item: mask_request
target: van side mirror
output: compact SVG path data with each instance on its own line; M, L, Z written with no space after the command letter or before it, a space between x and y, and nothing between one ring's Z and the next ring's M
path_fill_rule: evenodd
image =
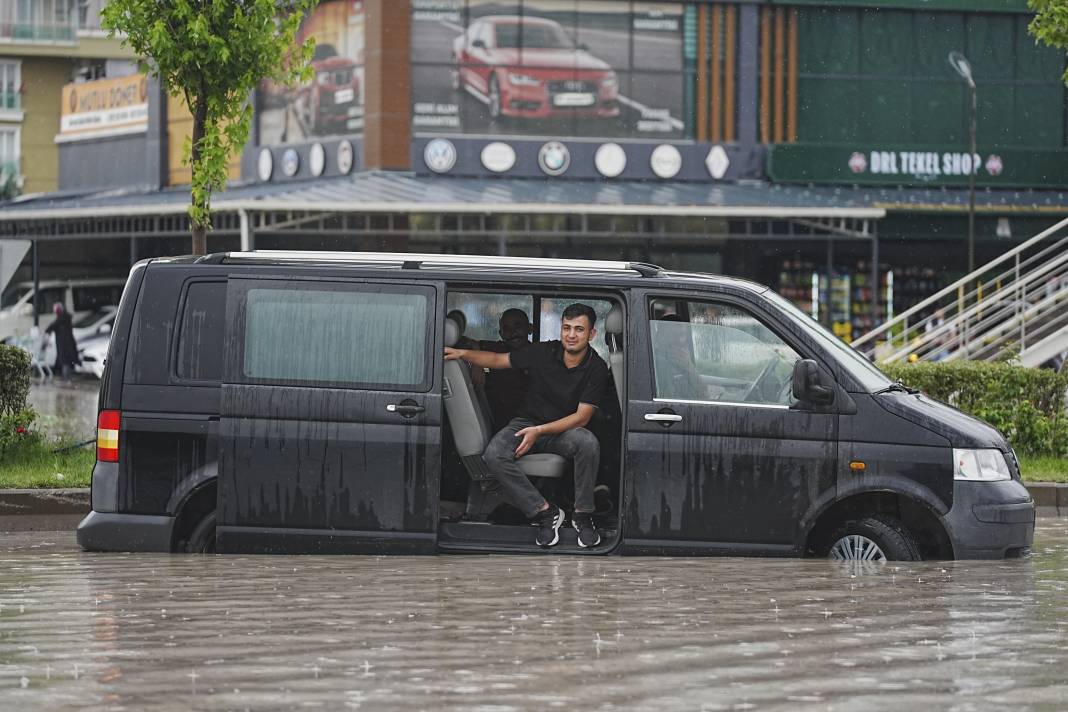
M833 385L829 383L813 359L801 359L795 363L792 376L792 390L794 398L800 401L818 405L830 405L834 400L834 390Z

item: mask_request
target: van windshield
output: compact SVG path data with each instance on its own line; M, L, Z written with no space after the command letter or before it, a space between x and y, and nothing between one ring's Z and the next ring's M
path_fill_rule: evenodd
M789 316L791 320L799 326L830 353L837 357L838 362L871 394L892 384L892 380L863 356L832 334L788 300L769 289L762 294Z
M5 309L13 306L18 303L21 299L31 291L29 287L16 287L5 292L0 300L0 309Z

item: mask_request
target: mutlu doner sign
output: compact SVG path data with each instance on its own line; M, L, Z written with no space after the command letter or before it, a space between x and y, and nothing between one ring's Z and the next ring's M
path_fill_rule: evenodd
M1012 187L1055 188L1068 187L1068 151L1037 151L1009 148L981 149L974 155L957 147L932 147L824 145L796 143L770 146L768 153L767 174L775 182L830 184L926 186L931 185L968 186L969 172L974 171L977 185L993 187Z

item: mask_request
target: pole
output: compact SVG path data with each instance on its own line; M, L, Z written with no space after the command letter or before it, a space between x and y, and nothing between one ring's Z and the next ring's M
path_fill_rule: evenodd
M40 265L38 240L34 239L32 245L32 261L33 283L33 323L35 327L39 327L41 298L40 291Z
M970 148L971 156L969 162L971 166L969 173L969 213L968 236L968 272L971 273L975 268L975 177L978 169L976 133L977 95L974 79L969 79L969 85L971 97L970 114Z
M881 323L879 316L879 306L880 302L879 297L880 286L879 281L879 247L877 229L873 226L872 232L870 281L871 318L872 316L871 329L877 328Z

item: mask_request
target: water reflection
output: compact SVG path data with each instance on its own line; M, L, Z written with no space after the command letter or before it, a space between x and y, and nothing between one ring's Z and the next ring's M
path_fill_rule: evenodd
M578 705L586 709L900 709L907 706L968 710L1016 708L1061 709L1068 696L1068 522L1040 520L1032 559L1009 561L870 566L796 560L465 557L207 557L90 554L78 551L68 533L5 535L0 541L0 683L5 707L21 709L87 705L164 709L257 707L526 709Z

